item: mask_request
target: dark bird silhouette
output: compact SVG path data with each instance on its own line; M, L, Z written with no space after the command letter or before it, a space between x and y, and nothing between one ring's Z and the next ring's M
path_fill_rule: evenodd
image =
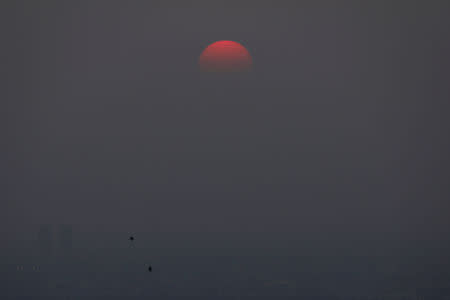
M150 272L152 272L152 267L150 265L148 268L149 273Z
M131 236L128 238L129 242L129 246L130 248L134 248L134 236Z

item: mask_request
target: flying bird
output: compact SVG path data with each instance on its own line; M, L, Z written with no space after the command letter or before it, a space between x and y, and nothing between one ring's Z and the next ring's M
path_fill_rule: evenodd
M131 236L127 239L130 241L129 246L130 248L134 248L134 238L135 237Z

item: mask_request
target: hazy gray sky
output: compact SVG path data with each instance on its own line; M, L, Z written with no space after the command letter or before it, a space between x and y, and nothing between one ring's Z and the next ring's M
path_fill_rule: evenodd
M41 223L70 223L88 230L193 231L268 231L313 234L356 234L360 235L402 233L409 237L444 233L449 231L449 144L448 139L450 26L448 16L449 1L176 1L11 1L2 9L3 53L2 98L7 100L5 141L1 212L1 229L8 235L36 228ZM200 74L197 67L198 56L209 43L222 39L234 40L245 45L255 60L253 73L227 76Z

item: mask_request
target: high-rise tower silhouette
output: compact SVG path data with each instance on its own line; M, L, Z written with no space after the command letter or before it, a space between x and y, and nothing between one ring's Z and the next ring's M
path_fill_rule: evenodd
M38 251L39 251L41 255L45 255L47 256L51 254L53 249L53 245L52 232L51 226L47 224L46 224L39 226L39 229L37 237L37 243Z
M73 244L73 230L71 225L60 225L58 235L58 243L59 249L64 255L64 253L68 253L72 250Z

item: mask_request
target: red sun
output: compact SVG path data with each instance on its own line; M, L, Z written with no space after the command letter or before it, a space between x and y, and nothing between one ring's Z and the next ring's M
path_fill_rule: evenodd
M252 60L251 56L245 47L238 43L233 41L225 41L218 41L211 44L201 53L199 60L199 66L202 71L211 72L236 72L249 71L252 66Z

